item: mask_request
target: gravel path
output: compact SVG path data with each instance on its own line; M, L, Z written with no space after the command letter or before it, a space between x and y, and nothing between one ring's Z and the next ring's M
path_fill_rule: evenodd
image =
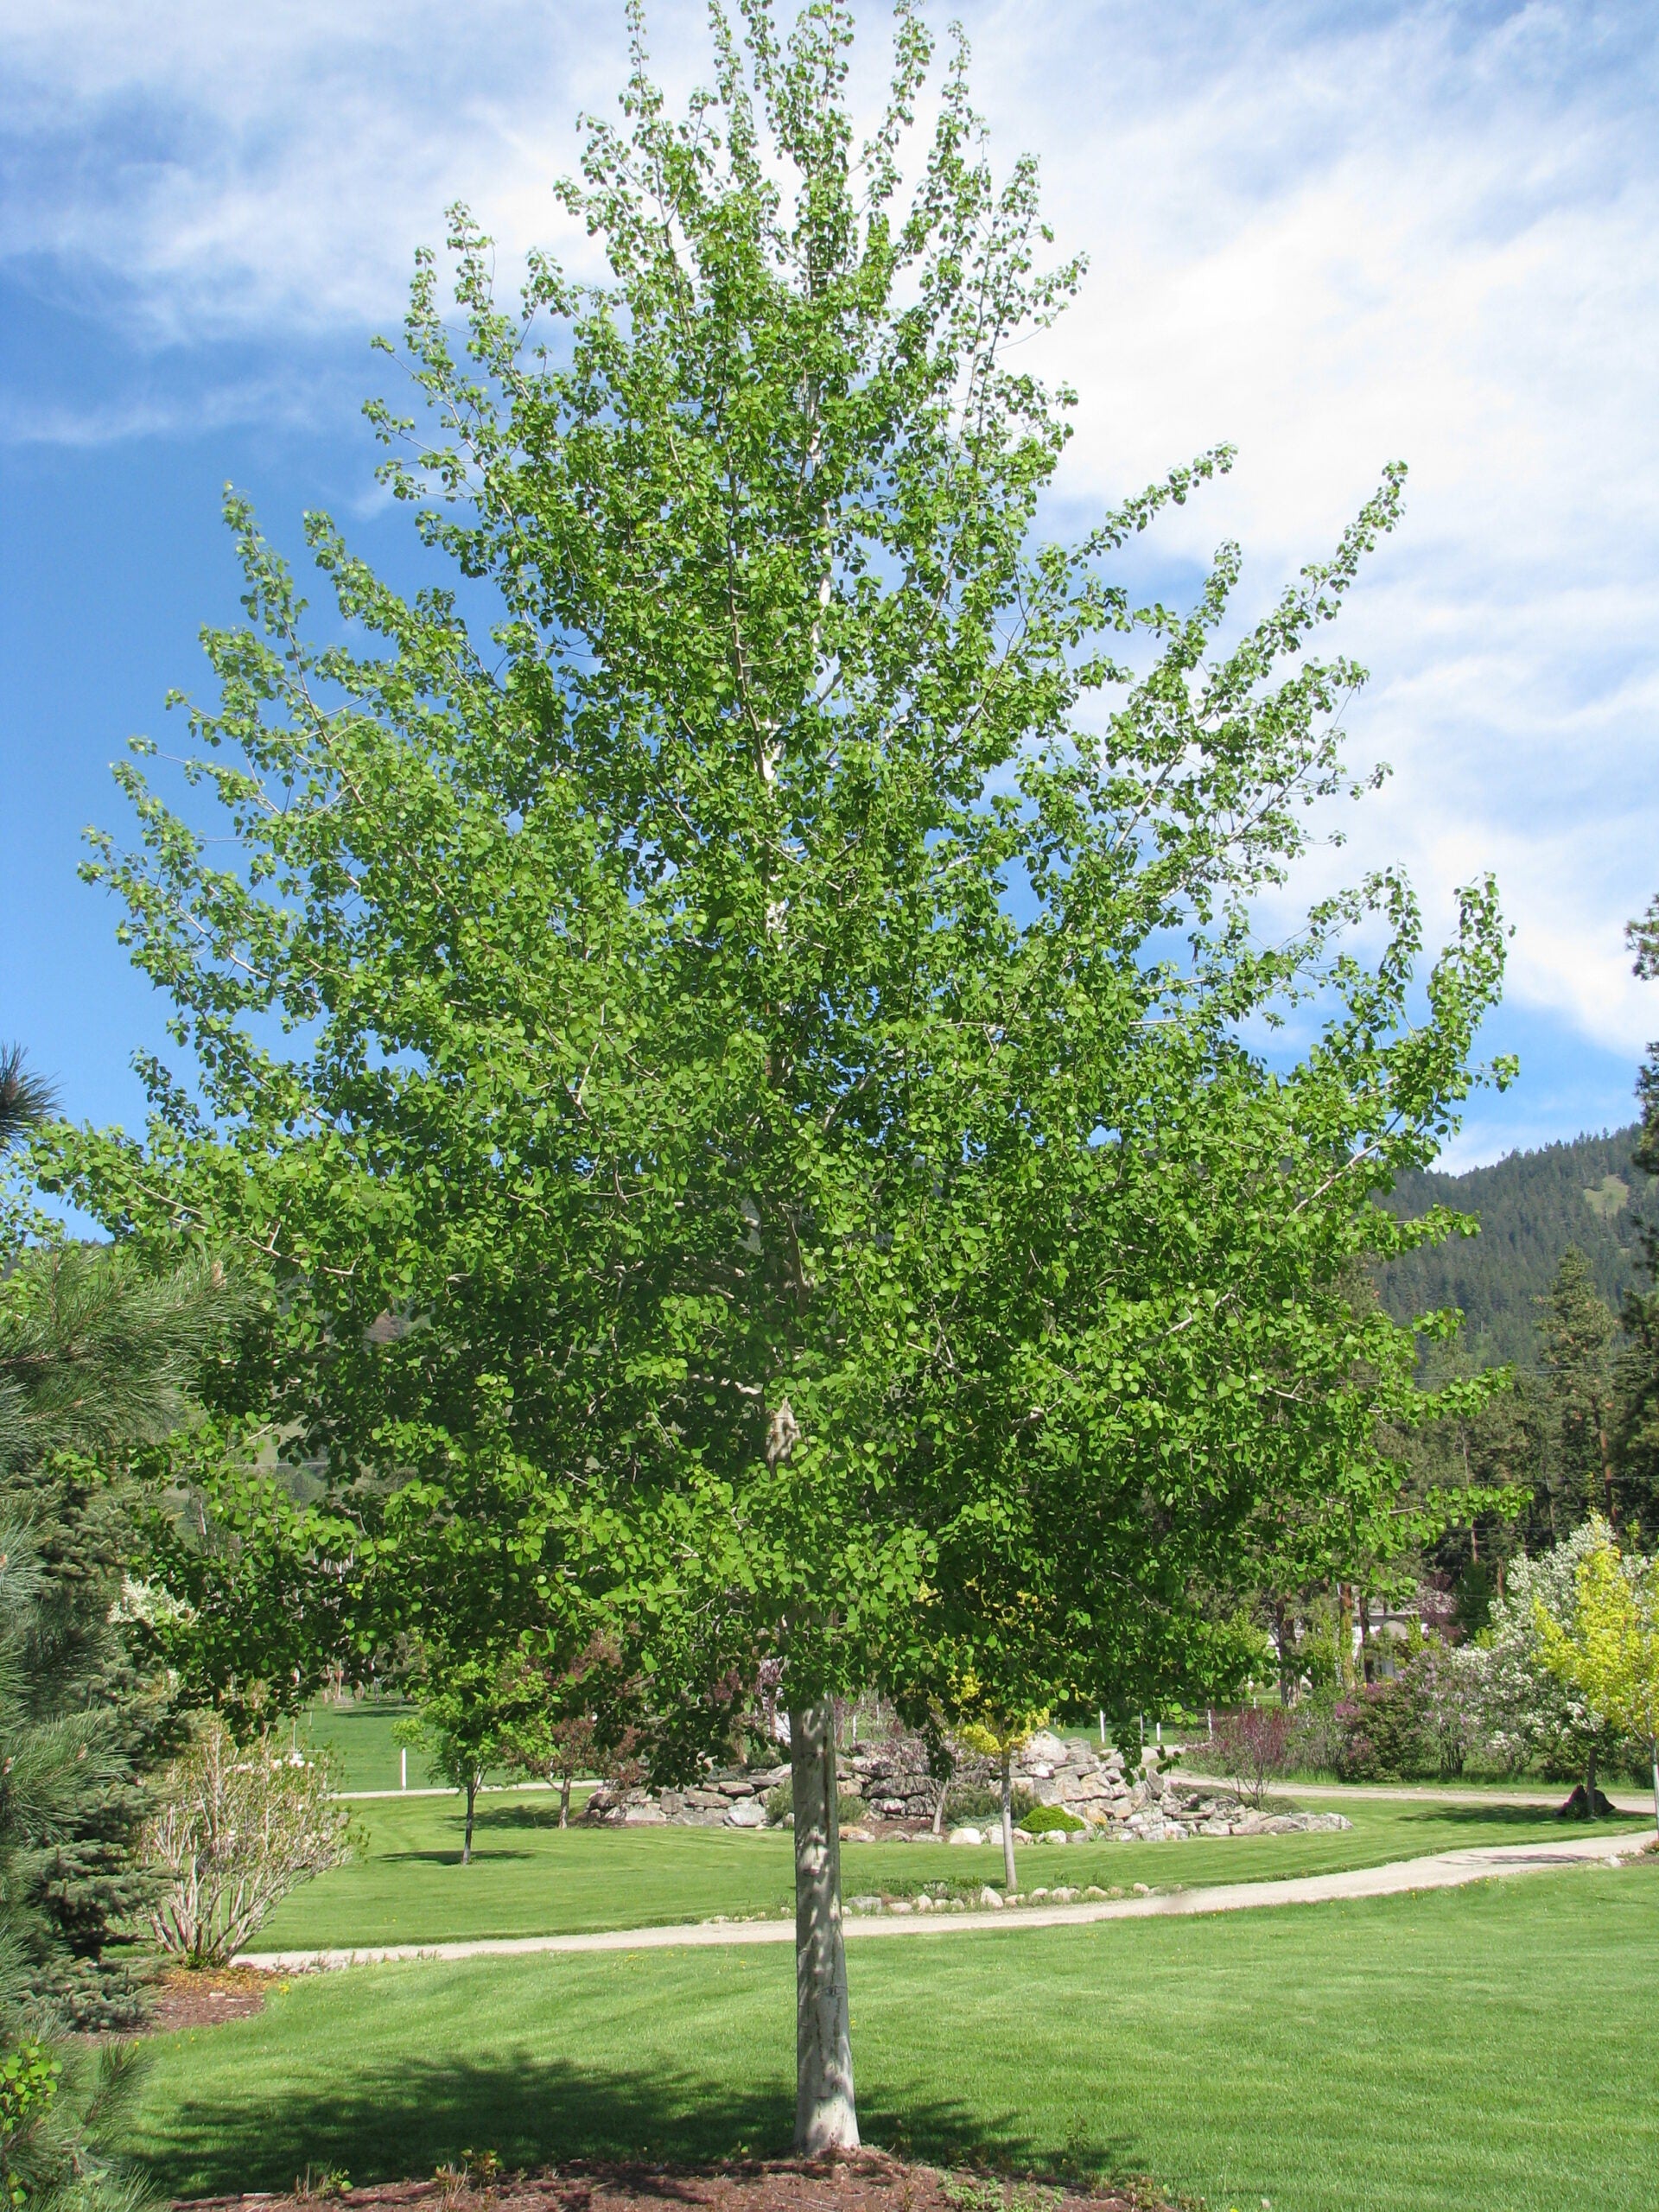
M1448 1888L1486 1879L1571 1867L1621 1865L1644 1848L1641 1836L1611 1846L1607 1839L1582 1836L1526 1844L1475 1847L1371 1867L1300 1878L1222 1885L1086 1904L1003 1908L963 1913L849 1916L844 1924L849 1941L985 1930L1090 1924L1101 1921L1216 1912ZM241 1955L236 1964L279 1973L414 1960L455 1961L480 1957L747 1944L790 1944L795 1939L792 1921L782 1918L664 1926L557 1936Z

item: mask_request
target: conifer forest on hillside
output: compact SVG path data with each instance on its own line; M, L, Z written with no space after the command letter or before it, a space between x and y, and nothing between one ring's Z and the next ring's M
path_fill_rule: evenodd
M1378 1279L1382 1303L1396 1321L1444 1306L1457 1306L1465 1317L1460 1339L1466 1355L1481 1367L1503 1363L1530 1365L1539 1355L1539 1300L1548 1294L1569 1247L1583 1254L1596 1292L1615 1313L1639 1284L1643 1229L1659 1218L1659 1196L1632 1159L1641 1131L1635 1126L1555 1143L1459 1174L1429 1172L1402 1173L1389 1200L1391 1210L1409 1217L1439 1204L1478 1218L1480 1233L1423 1247L1392 1261Z

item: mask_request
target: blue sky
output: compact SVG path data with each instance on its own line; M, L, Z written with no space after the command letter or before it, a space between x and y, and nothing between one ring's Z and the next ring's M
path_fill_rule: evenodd
M1241 448L1236 474L1164 532L1169 572L1190 574L1224 536L1245 543L1247 607L1327 547L1393 455L1413 465L1407 524L1376 562L1342 637L1375 679L1349 721L1356 760L1387 759L1394 776L1296 887L1302 894L1379 860L1402 861L1440 926L1458 881L1493 868L1516 931L1508 998L1483 1045L1522 1054L1522 1080L1505 1098L1477 1099L1452 1163L1630 1118L1632 1078L1659 1005L1630 975L1622 925L1659 887L1659 11L1645 6L1041 5L962 7L999 156L1037 151L1059 242L1091 257L1085 295L1039 355L1081 393L1063 506L1077 518L1222 437ZM140 1107L130 1054L159 1040L162 1012L114 944L114 912L74 878L84 825L124 826L107 767L132 732L167 738L163 692L199 682L198 626L237 611L218 500L226 479L253 495L271 535L293 548L302 509L326 506L395 575L410 561L403 522L379 497L359 403L387 377L367 340L396 323L415 245L440 238L444 204L465 197L499 239L505 272L543 243L581 267L589 249L553 207L551 181L572 165L581 107L607 109L621 74L620 5L283 1L256 11L185 0L0 0L0 1038L20 1038L77 1115L133 1122ZM701 6L658 3L651 16L659 73L681 91L706 70ZM861 81L873 86L885 42L885 12L870 7Z

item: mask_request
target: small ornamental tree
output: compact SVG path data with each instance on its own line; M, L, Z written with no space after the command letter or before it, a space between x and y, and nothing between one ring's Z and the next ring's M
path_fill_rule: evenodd
M1539 1599L1535 1615L1546 1662L1554 1673L1611 1722L1646 1745L1652 1775L1656 1836L1659 1833L1659 1577L1654 1560L1624 1554L1605 1536L1577 1565L1575 1603L1565 1618L1558 1618Z
M573 1657L531 1636L505 1667L498 1695L499 1752L505 1764L559 1789L558 1827L568 1826L572 1784L580 1774L606 1779L621 1779L639 1768L639 1684L626 1670L614 1640L595 1634Z
M856 2144L835 1802L836 1699L930 1681L942 1637L958 1673L1011 1684L989 1624L1020 1607L1037 1706L1073 1659L1104 1686L1197 1636L1243 1528L1277 1503L1366 1515L1390 1480L1376 1424L1414 1417L1413 1338L1342 1294L1352 1268L1432 1234L1370 1202L1454 1127L1475 1027L1499 987L1503 936L1490 886L1465 894L1456 939L1413 999L1419 919L1399 880L1377 877L1263 947L1250 912L1305 848L1307 802L1344 791L1335 721L1362 671L1316 649L1402 495L1395 467L1336 550L1238 635L1221 639L1240 557L1224 547L1189 613L1136 604L1112 566L1128 541L1230 464L1217 450L1114 509L1071 546L1039 534L1071 396L1046 391L1015 346L1058 313L1080 272L1048 267L1031 162L994 181L957 48L907 190L900 153L931 59L916 9L899 0L888 100L861 147L847 107L849 10L817 0L786 34L756 0L714 13L714 85L676 119L649 73L637 10L622 130L595 124L567 204L596 239L608 280L584 287L537 257L520 302L496 299L489 244L463 211L453 221L460 328L422 255L404 337L421 420L377 408L390 484L454 586L405 600L370 571L324 517L307 527L347 638L315 646L290 572L232 499L249 623L206 638L218 696L193 712L195 777L227 814L234 865L130 766L143 849L94 861L200 1075L194 1093L155 1065L145 1138L60 1131L34 1147L41 1173L142 1249L195 1222L260 1258L277 1288L222 1393L226 1410L277 1425L328 1477L313 1553L381 1626L480 1666L553 1617L604 1625L645 1685L658 1772L716 1743L744 1687L774 1665L790 1717L797 1900L798 2145L812 2152ZM1240 1040L1290 1001L1319 995L1324 1026L1295 1065L1270 1067ZM1339 940L1371 918L1385 948L1368 969Z
M1048 1719L1046 1709L1023 1714L962 1722L956 1732L967 1748L995 1760L1000 1784L1000 1829L1004 1857L1005 1889L1011 1896L1018 1888L1013 1834L1013 1760L1014 1755Z
M1253 1806L1261 1807L1269 1782L1283 1774L1291 1760L1294 1735L1293 1715L1281 1704L1266 1707L1248 1707L1217 1718L1212 1739L1213 1758L1223 1774Z

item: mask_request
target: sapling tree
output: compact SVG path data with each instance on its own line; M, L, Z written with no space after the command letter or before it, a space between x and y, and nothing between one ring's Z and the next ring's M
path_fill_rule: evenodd
M1013 1762L1015 1754L1048 1719L1046 1709L1015 1716L1005 1715L1000 1719L967 1721L961 1724L958 1733L968 1748L995 1760L1000 1788L1000 1831L1003 1852L1005 1889L1011 1896L1018 1888L1013 1834Z
M314 1549L347 1549L371 1613L465 1669L548 1617L605 1625L652 1707L652 1758L686 1762L729 1726L734 1695L773 1665L789 1713L798 1892L798 2143L811 2152L856 2143L834 1792L836 1696L929 1681L941 1638L1000 1694L1011 1672L991 1624L1017 1612L1039 1705L1081 1652L1093 1688L1198 1640L1239 1532L1274 1497L1371 1510L1389 1474L1376 1423L1413 1414L1413 1339L1343 1296L1344 1270L1430 1234L1370 1202L1453 1127L1476 1024L1498 988L1502 935L1490 886L1465 894L1456 939L1413 998L1420 925L1404 885L1379 877L1262 946L1250 913L1304 849L1309 803L1344 791L1335 720L1361 671L1315 649L1402 494L1395 468L1337 549L1235 638L1222 639L1239 556L1225 547L1189 613L1137 605L1111 568L1128 541L1230 463L1209 454L1059 546L1038 531L1071 405L1012 349L1059 311L1080 272L1047 269L1032 163L995 183L957 48L908 187L899 153L931 60L927 33L901 0L889 97L861 146L848 105L849 10L816 0L785 35L759 0L714 14L714 85L676 119L650 76L637 10L622 130L595 123L567 199L609 270L588 286L537 257L519 303L497 300L488 239L456 213L457 327L422 256L404 339L421 416L377 407L389 481L454 588L400 597L318 516L308 535L348 636L314 645L289 570L232 499L249 623L206 638L218 697L194 710L190 773L227 812L236 866L133 764L142 849L98 849L136 960L171 997L194 1084L148 1065L154 1112L143 1140L64 1131L35 1149L40 1171L141 1248L194 1224L257 1255L278 1289L221 1395L226 1412L278 1424L328 1477ZM1318 996L1321 1027L1300 1063L1273 1067L1241 1041L1253 1020ZM1369 969L1340 940L1370 918L1385 948Z

